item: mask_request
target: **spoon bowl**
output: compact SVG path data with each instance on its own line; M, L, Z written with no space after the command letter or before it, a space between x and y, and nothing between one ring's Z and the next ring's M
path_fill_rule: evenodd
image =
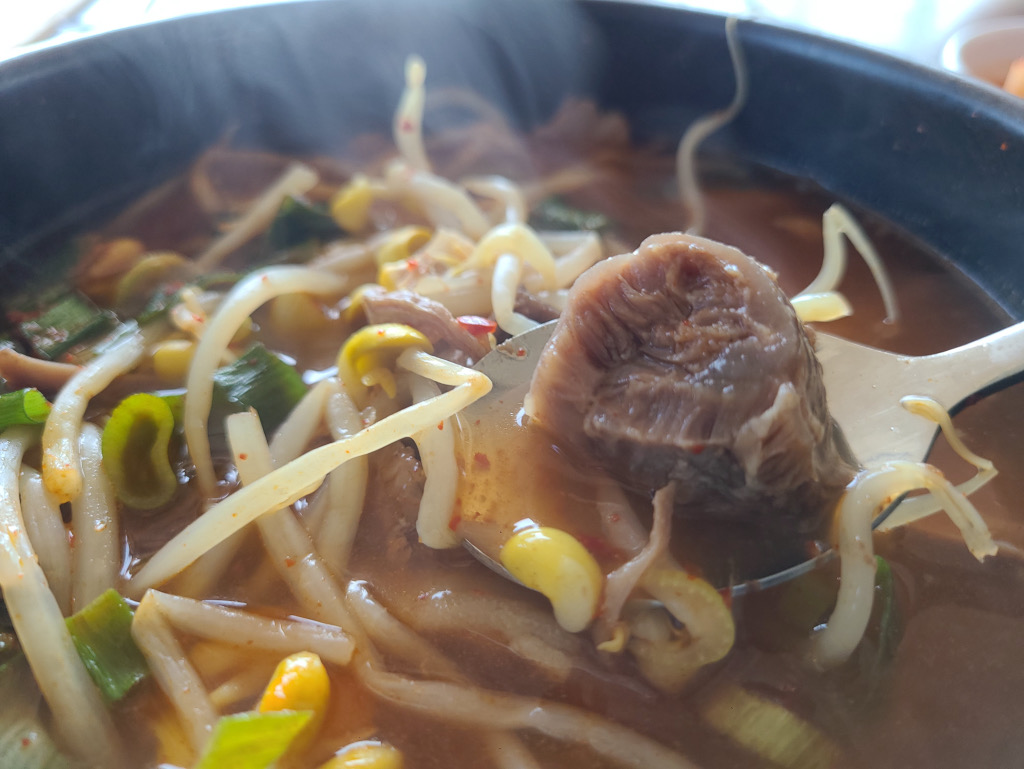
M936 424L906 410L900 402L905 395L928 396L950 410L978 391L991 389L1024 371L1024 323L1020 323L952 350L928 356L906 356L880 350L819 331L815 340L815 352L822 366L830 413L842 432L859 465L866 468L890 461L922 461L927 457L939 429ZM476 368L493 380L492 392L466 409L461 418L464 425L493 424L518 414L543 349L554 331L555 320L510 338L478 362ZM836 556L834 550L825 546L819 554L769 574L742 575L730 584L715 585L736 595L777 585L811 571ZM467 550L488 567L512 581L516 581L498 560L493 541L469 535L463 542ZM898 499L873 522L876 527L897 507Z

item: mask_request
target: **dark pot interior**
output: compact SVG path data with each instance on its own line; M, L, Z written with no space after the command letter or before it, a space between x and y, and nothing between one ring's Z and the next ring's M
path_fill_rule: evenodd
M432 5L428 14L416 0L304 2L200 15L108 34L18 57L0 67L0 256L11 287L41 268L18 261L44 234L103 213L181 169L204 148L233 129L236 142L287 152L340 150L352 136L370 129L386 130L401 83L397 74L407 53L417 51L431 64L431 84L472 86L529 126L550 115L566 93L586 93L627 114L638 138L674 139L697 115L727 103L734 89L721 18L653 5L611 2L449 2ZM815 181L832 193L880 213L957 264L1015 317L1024 312L1024 262L1015 257L1024 232L1024 108L994 91L851 46L752 22L741 23L740 36L750 65L750 99L737 120L710 140L707 148Z

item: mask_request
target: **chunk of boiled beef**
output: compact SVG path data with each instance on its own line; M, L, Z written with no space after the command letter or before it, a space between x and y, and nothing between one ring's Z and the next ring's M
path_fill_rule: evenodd
M577 449L628 485L650 491L677 480L676 513L802 533L815 532L855 473L844 440L828 414L821 372L810 338L769 269L735 249L703 238L673 233L648 237L636 251L599 262L578 279L532 380L527 413L561 443Z

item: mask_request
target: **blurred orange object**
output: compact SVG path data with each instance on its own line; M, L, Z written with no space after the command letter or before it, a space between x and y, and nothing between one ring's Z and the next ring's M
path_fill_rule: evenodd
M1006 91L1016 96L1024 98L1024 57L1015 59L1010 65L1002 87Z

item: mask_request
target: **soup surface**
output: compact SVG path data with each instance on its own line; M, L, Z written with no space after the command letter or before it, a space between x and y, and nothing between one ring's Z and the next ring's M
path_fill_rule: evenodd
M269 619L291 619L311 627L339 625L355 639L356 655L348 665L325 662L330 694L317 711L322 722L280 765L317 767L359 741L379 741L399 749L407 767L597 767L644 764L599 746L620 739L613 723L677 752L662 765L708 767L1011 767L1024 755L1019 639L1024 633L1024 536L1018 506L1024 494L1024 392L1015 386L977 402L954 419L968 446L994 461L1001 474L971 497L1001 548L998 557L975 561L949 522L937 515L875 539L892 581L876 589L876 610L863 641L848 662L824 673L807 664L807 641L835 603L838 569L827 567L786 585L730 600L737 638L728 656L699 670L679 691L665 692L646 680L629 654L600 651L586 633L570 634L557 625L546 598L497 576L461 548L428 547L416 529L428 478L420 432L368 454L364 499L350 533L351 558L332 560L317 551L340 494L331 487L302 496L287 514L312 544L310 553L273 545L274 529L243 528L219 568L208 558L146 586ZM303 235L282 241L283 213L212 269L227 274L208 283L166 272L146 285L147 302L165 283L200 285L193 295L172 301L209 324L238 276L265 260L308 261L332 275L351 274L343 291L292 291L300 300L257 306L221 362L224 369L255 340L295 368L307 385L326 379L346 339L367 322L352 289L368 281L388 282L388 263L420 270L426 239L438 237L429 213L406 200L375 199L360 240L402 226L429 230L396 260L345 256L354 239L328 228L340 194L357 184L356 171L378 176L393 150L381 137L365 137L352 148L353 161L307 160L319 177L301 196L324 221L290 220ZM502 172L526 187L575 172L583 179L547 191L575 215L601 215L604 256L633 248L647 235L683 227L666 159L626 145L620 120L608 115L589 133L590 107L575 105L528 141L517 143L501 132L468 152L457 137L440 135L427 145L433 164L445 178ZM287 166L285 158L220 148L203 157L186 178L171 182L84 241L71 279L100 306L118 306L110 291L144 255L171 251L193 257L217 239L219 223L237 221ZM829 332L902 353L927 354L962 344L1006 325L1008 319L951 267L874 214L859 215L891 274L904 315L891 325L867 268L854 258L840 288L856 312L827 326ZM706 183L707 236L738 248L772 268L790 297L812 281L822 261L822 212L835 201L806 183L753 171ZM501 466L506 487L494 489L511 527L544 509L586 546L608 572L626 559L609 554L591 514L601 475L543 434L510 424L509 433L459 454L460 496L471 493L473 462ZM138 601L137 580L169 541L216 501L239 491L248 456L224 435L217 403L208 423L216 485L205 493L179 429L169 451L177 482L172 498L146 511L115 501L119 574L111 586ZM150 675L110 709L126 767L193 766L201 754L175 680ZM169 635L216 716L254 711L283 653L173 626ZM167 374L152 350L89 405L87 420L104 427L125 389L178 394L185 374ZM676 521L671 546L680 561L710 573L717 559L698 530ZM418 399L400 377L397 395L387 398L378 379L358 405L363 427ZM930 459L957 483L971 474L941 436ZM303 450L328 444L347 433L329 422L329 407L314 423ZM538 698L545 701L538 718L564 723L562 706L603 719L544 729L528 721ZM105 245L131 238L142 244L138 254L104 272ZM195 346L204 334L172 315L163 336ZM314 597L333 590L360 630L343 624ZM334 588L296 588L288 572L333 578ZM628 502L645 526L650 526L650 500L635 494ZM465 328L494 316L482 313L453 310ZM88 365L93 342L69 351ZM154 671L153 643L135 635ZM46 460L30 447L25 463L36 468ZM417 690L423 681L442 681L449 689ZM374 678L365 664L401 679ZM338 566L304 571L314 559ZM53 396L58 388L28 381ZM71 500L71 528L80 506Z

